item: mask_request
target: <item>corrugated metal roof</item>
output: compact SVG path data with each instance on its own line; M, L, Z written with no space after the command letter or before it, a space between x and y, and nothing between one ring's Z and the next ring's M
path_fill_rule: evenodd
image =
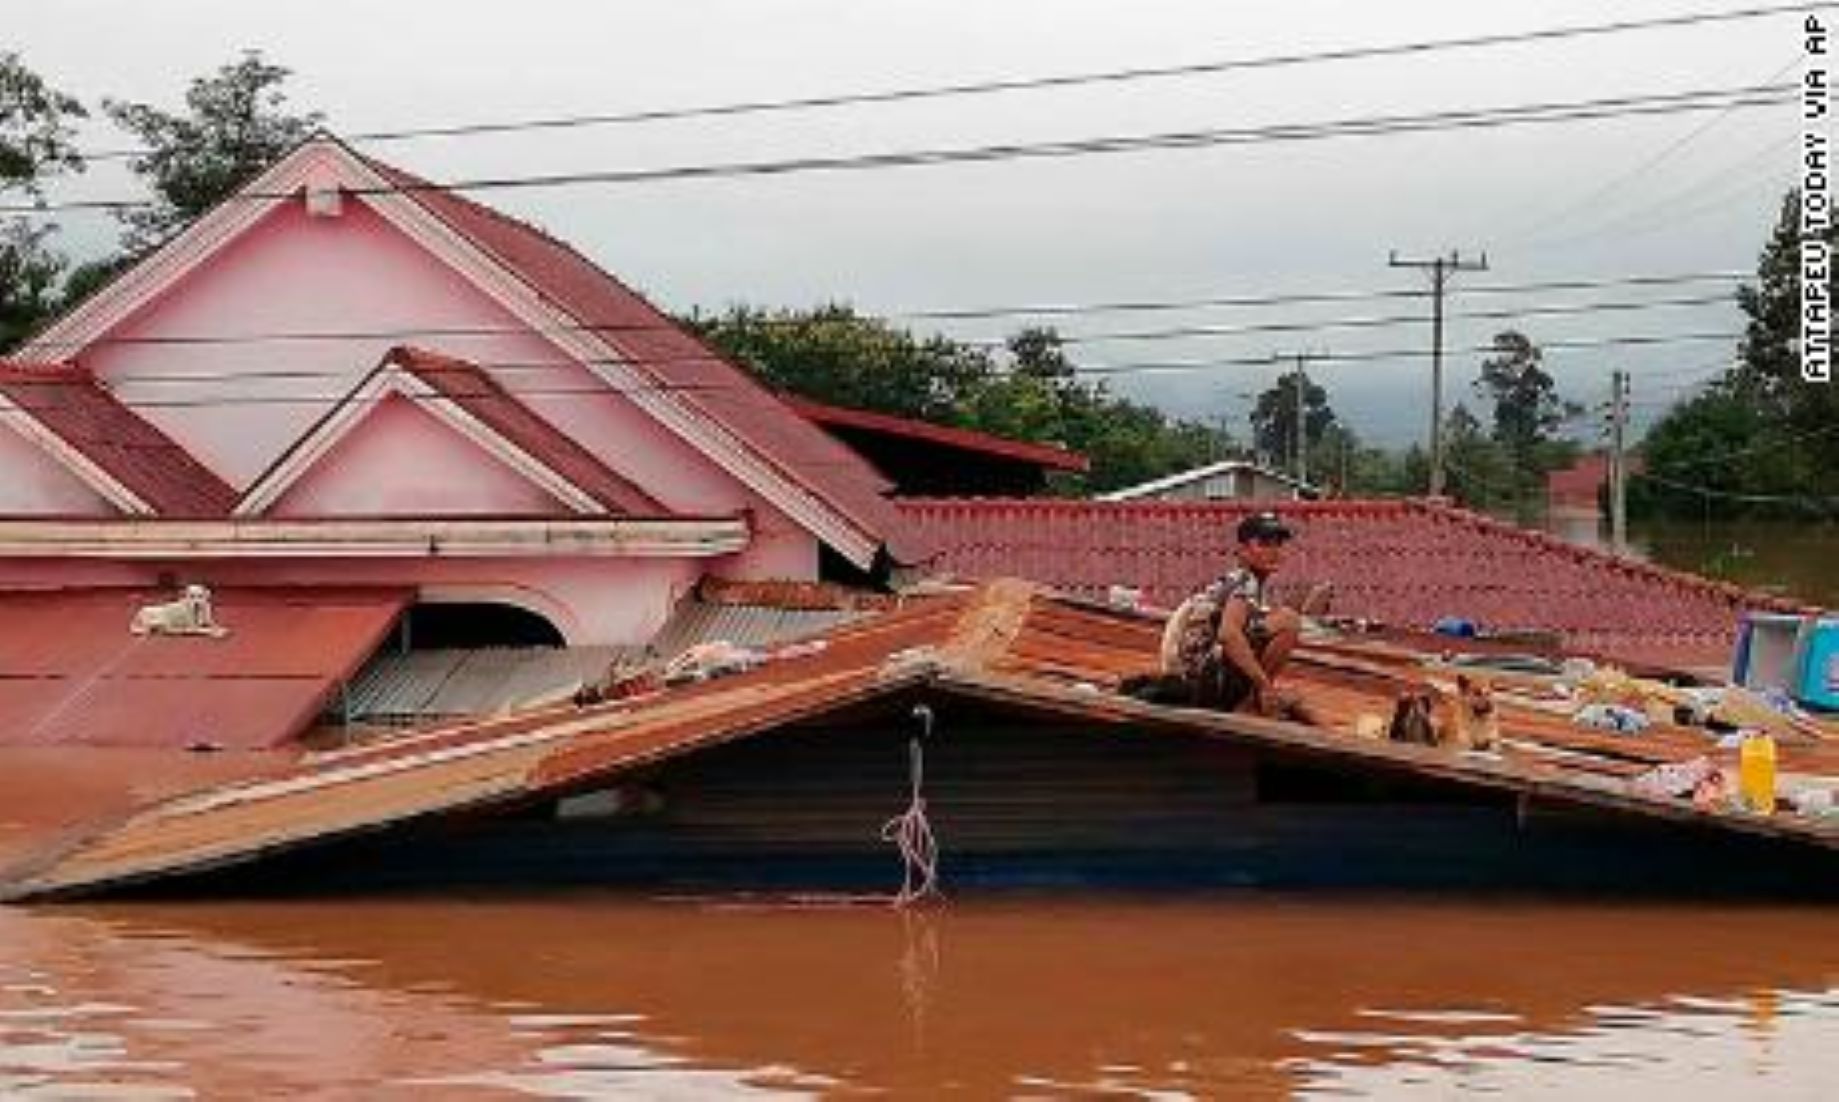
M684 602L651 643L643 646L597 646L554 648L507 648L432 650L379 656L353 680L343 704L353 722L399 724L459 717L498 715L568 698L583 684L598 681L612 665L623 661L666 660L696 644L720 640L751 647L765 647L816 634L869 614L860 610L816 610L700 602L694 599Z
M334 691L382 641L409 600L407 591L222 590L213 594L217 621L228 630L222 638L135 636L128 629L136 609L169 595L123 589L0 595L0 745L51 744L182 747L201 742L232 748L278 746L308 726Z
M352 720L373 723L397 723L456 717L494 715L568 698L584 683L598 680L612 663L642 653L644 648L605 646L552 648L443 649L381 656L364 669L349 687L344 704Z

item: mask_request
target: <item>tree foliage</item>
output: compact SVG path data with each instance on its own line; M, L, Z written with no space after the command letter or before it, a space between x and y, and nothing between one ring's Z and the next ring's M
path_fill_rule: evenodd
M1800 195L1792 190L1782 200L1775 222L1759 256L1755 281L1738 288L1737 301L1747 320L1735 365L1695 397L1670 409L1649 431L1642 446L1646 474L1631 489L1630 511L1687 516L1734 516L1839 517L1839 390L1831 383L1813 383L1800 379ZM1836 288L1829 265L1828 301ZM1828 228L1828 243L1839 243L1839 234Z
M0 53L0 195L40 196L44 182L55 176L83 170L84 162L73 143L73 122L86 114L78 100L49 86L13 53ZM67 261L48 245L54 227L19 217L0 218L0 354L10 349L54 312L58 306L57 283Z
M1292 468L1296 451L1298 395L1302 396L1303 439L1308 443L1312 471L1319 468L1321 445L1330 428L1338 423L1336 414L1328 402L1326 389L1307 377L1306 372L1299 368L1282 376L1258 396L1250 416L1254 443L1258 453L1274 466L1287 470Z
M323 119L317 111L297 115L289 110L284 84L291 70L266 61L259 51L250 51L211 74L194 79L186 95L186 112L176 115L149 104L106 100L103 107L112 120L138 138L147 150L130 161L131 167L154 188L154 204L121 212L129 253L142 253L217 204L309 135Z
M1230 445L1219 432L1198 423L1172 420L1155 408L1113 395L1102 385L1082 382L1057 332L1044 328L1024 329L1011 337L1000 352L939 336L922 337L839 303L804 311L733 307L721 315L692 315L686 323L731 358L748 366L771 387L830 403L934 421L1012 438L1064 446L1089 457L1091 473L1071 485L1056 479L1060 489L1077 492L1103 492L1220 458Z
M1491 353L1482 361L1481 374L1473 385L1475 392L1490 401L1492 409L1492 436L1521 466L1534 467L1538 445L1549 442L1568 416L1578 409L1559 398L1553 377L1543 369L1543 354L1538 345L1518 330L1506 330L1493 337Z

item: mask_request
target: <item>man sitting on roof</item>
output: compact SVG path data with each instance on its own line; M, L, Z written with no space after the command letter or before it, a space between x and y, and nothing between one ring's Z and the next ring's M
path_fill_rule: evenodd
M1275 513L1266 511L1245 517L1237 527L1236 567L1184 601L1169 618L1161 645L1163 700L1167 700L1166 686L1177 685L1185 703L1227 711L1250 710L1267 716L1296 715L1298 707L1274 686L1300 636L1302 617L1296 610L1272 607L1265 596L1268 579L1280 567L1286 544L1293 534ZM1324 594L1317 590L1308 603L1317 603Z

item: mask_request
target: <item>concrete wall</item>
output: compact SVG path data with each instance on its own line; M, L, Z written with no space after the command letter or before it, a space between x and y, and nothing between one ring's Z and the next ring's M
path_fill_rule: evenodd
M111 504L35 443L4 425L0 425L0 516L67 517L112 516L116 511Z

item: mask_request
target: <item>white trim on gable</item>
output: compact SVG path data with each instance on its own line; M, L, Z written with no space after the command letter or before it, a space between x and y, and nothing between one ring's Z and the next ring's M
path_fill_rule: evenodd
M281 203L302 200L307 190L343 187L513 315L594 373L597 377L799 525L861 567L871 563L881 542L816 492L741 441L721 423L631 363L627 355L603 335L570 327L575 321L502 262L411 197L393 189L390 181L332 138L311 139L246 186L243 193L263 196L257 199L232 198L220 204L147 259L38 336L20 352L21 358L69 360Z
M587 516L609 515L608 507L465 410L456 401L420 380L393 358L387 360L247 489L231 515L242 520L265 512L365 419L378 403L394 395L411 401L575 512Z
M29 413L4 394L0 394L0 422L40 448L115 507L131 515L152 516L157 512L151 505L95 463L74 446L47 428Z

